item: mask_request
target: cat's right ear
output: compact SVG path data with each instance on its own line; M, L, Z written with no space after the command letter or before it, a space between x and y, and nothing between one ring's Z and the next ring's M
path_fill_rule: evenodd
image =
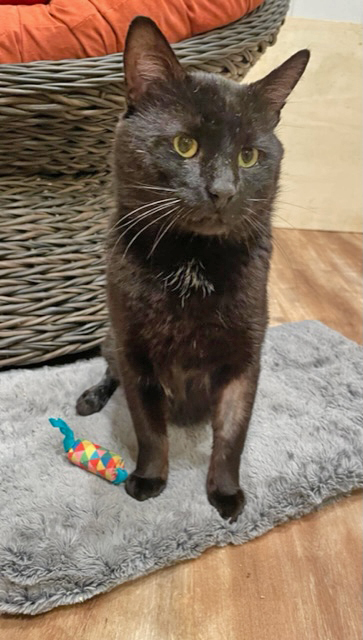
M135 105L147 93L151 86L169 83L174 80L181 81L185 78L185 73L164 35L153 21L146 17L138 16L130 24L126 38L124 54L124 66L127 95L127 101L129 105Z
M260 95L265 100L267 108L278 114L285 104L287 99L304 72L310 58L310 54L309 50L305 49L297 52L282 64L262 79L250 85L250 90Z

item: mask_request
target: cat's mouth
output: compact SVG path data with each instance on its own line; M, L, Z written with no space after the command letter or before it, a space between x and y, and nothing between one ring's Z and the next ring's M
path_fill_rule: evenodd
M229 228L223 219L210 216L204 216L197 219L189 218L183 225L189 232L196 233L203 235L225 235L229 232Z
M190 230L196 233L203 235L226 235L229 230L226 224L218 223L214 224L210 222L209 224L203 223L195 223L190 226Z

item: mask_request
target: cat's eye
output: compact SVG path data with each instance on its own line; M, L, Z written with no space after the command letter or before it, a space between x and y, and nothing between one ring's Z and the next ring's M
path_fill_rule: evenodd
M173 143L174 148L176 152L180 155L185 158L192 158L197 153L198 149L198 144L196 140L186 135L179 135L174 138Z
M238 158L238 162L239 166L245 168L249 168L253 166L257 163L259 157L259 153L257 149L253 148L249 148L245 147L240 152Z

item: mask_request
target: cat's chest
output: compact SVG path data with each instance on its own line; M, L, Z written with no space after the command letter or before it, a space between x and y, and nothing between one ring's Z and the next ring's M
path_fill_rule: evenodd
M240 350L240 346L247 338L249 322L248 318L250 313L249 304L242 290L233 295L230 288L226 287L226 292L215 291L218 285L213 279L213 274L206 270L201 262L193 259L174 270L158 274L159 296L149 297L142 306L145 312L142 322L142 332L151 358L158 368L176 366L186 370L192 369L199 370L217 365L220 360L233 358L236 349Z
M144 334L146 338L147 347L154 369L160 372L169 372L174 376L175 370L179 372L197 372L213 370L221 364L233 361L236 357L236 353L243 351L248 340L248 333L245 324L242 320L233 326L225 324L217 309L213 311L205 305L201 304L199 314L193 315L185 308L183 313L163 317L159 309L159 314L155 319L153 327L149 325Z
M216 289L215 278L211 272L206 270L202 261L196 258L192 258L166 271L162 270L157 274L157 278L167 296L178 299L180 305L183 309L188 300L195 297L201 301L215 293Z
M217 269L210 269L208 264L195 257L171 268L159 270L139 281L137 287L132 286L124 298L127 310L127 333L132 343L140 344L144 350L154 369L160 372L175 371L210 371L222 364L243 358L245 353L250 353L252 336L257 313L258 301L263 293L263 287L258 289L255 299L251 297L248 284L248 273L241 268L228 271L220 264L220 282L216 276Z

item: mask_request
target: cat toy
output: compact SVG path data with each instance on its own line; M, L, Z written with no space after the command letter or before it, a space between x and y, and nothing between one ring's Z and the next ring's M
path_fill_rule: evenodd
M53 427L59 428L64 437L63 444L64 449L70 462L90 472L102 477L116 485L125 481L128 476L128 474L124 467L124 462L119 454L117 454L85 439L76 439L72 430L62 419L49 418L49 421Z

